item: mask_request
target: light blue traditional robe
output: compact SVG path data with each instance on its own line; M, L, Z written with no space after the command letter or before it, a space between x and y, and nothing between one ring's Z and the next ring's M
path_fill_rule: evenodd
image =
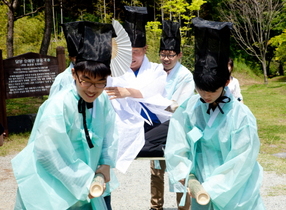
M78 206L86 205L84 209L102 210L106 209L105 203L102 197L88 199L89 189L96 170L99 165L105 164L114 167L115 165L114 161L117 155L117 133L114 126L115 118L115 114L106 93L102 93L95 101L93 109L86 110L86 120L89 134L94 145L94 147L90 149L87 143L83 126L82 114L78 113L78 103L79 97L76 91L75 85L71 83L70 88L66 88L47 100L39 109L28 144L12 161L12 165L18 185L17 203L15 209L35 209L48 210L83 209Z
M179 62L177 62L173 69L170 72L167 77L165 89L166 91L166 97L167 99L176 101L179 105L183 103L186 99L190 98L194 93L194 89L195 87L192 73L184 66Z
M62 89L69 86L74 80L72 74L72 69L74 66L72 62L71 61L69 67L65 69L66 70L57 75L50 89L49 97L53 96L54 95Z
M165 88L166 94L166 98L170 100L174 100L175 101L180 105L186 100L190 98L194 93L195 86L192 73L184 66L179 62L177 62L173 69L170 72L167 76ZM176 184L169 183L169 187L171 192L182 192L184 191L184 187L180 182L174 183ZM161 169L160 162L157 160L155 160L155 168L160 169Z
M257 129L256 120L249 108L235 99L226 87L226 95L232 99L229 103L219 103L224 113L223 115L217 108L209 114L207 114L208 104L199 101L200 95L195 95L181 105L171 117L165 153L168 174L172 184L182 179L187 179L189 174L193 173L198 179L211 198L211 202L206 206L200 205L192 198L192 209L199 210L203 209L226 210L263 210L264 206L259 192L262 181L263 170L257 161L260 145Z

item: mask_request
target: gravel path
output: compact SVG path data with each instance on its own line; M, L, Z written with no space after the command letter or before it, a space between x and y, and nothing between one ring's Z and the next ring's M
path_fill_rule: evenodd
M112 193L112 202L113 210L149 210L150 188L150 177L149 160L135 160L131 165L126 175L116 171L117 177L121 184L119 188ZM13 154L5 157L0 157L0 206L0 210L12 210L14 205L17 185L16 184L11 166L10 160L15 156ZM272 196L274 188L280 189L282 186L285 190L286 182L286 175L280 176L276 175L275 172L264 172L264 181L261 189L261 193L267 210L277 210L286 209L286 195ZM176 206L174 193L168 192L168 188L167 173L165 179L166 186L165 187L165 210L176 210Z

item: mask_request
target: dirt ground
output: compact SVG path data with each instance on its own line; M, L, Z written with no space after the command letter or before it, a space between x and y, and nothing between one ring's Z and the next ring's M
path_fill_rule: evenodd
M149 209L150 191L150 170L149 166L150 161L146 160L134 160L126 174L115 171L117 177L120 183L119 188L112 192L111 199L113 210L145 210ZM286 208L286 195L279 194L279 189L285 188L286 179L286 175L278 175L274 172L264 172L264 180L261 189L261 193L266 209L271 210L280 210ZM14 155L10 155L5 157L0 157L0 210L12 210L14 206L17 185L12 171L10 162ZM164 210L176 210L175 194L168 191L168 177L166 172L165 179L165 199Z

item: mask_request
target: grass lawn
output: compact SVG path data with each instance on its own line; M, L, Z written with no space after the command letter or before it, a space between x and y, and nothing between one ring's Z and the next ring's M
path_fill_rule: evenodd
M278 153L286 153L286 104L285 106L286 98L286 77L277 77L270 80L269 81L268 85L260 84L256 84L252 85L242 86L242 93L244 98L244 102L251 110L255 116L257 120L259 136L261 141L261 148L260 153L259 160L264 169L268 171L275 171L279 174L286 174L286 159L280 158L273 156L273 154Z

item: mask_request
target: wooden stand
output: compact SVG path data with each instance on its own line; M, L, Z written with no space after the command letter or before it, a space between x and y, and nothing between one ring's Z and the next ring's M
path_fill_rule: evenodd
M2 54L2 50L0 50L0 122L4 128L5 130L6 136L10 135L9 134L8 130L8 126L6 112L6 92L5 85L4 74L3 61Z
M189 188L192 195L200 205L207 205L210 201L210 197L206 191L205 191L203 187L197 179L194 174L190 174L189 176L188 187Z
M90 194L94 197L98 197L102 195L105 189L105 184L104 175L100 173L99 173L97 174L96 174L90 187Z

